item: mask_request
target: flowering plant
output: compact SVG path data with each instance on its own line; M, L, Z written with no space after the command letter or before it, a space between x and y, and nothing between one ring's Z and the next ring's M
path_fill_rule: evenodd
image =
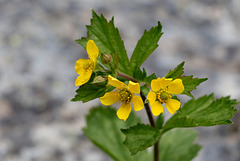
M158 78L155 73L147 75L146 70L141 67L144 62L158 46L158 42L163 33L161 23L145 32L138 42L130 59L128 57L122 40L118 30L114 25L114 20L113 18L108 22L103 15L99 16L92 10L91 25L87 26L88 36L75 41L86 49L90 59L79 59L75 65L75 70L79 74L74 85L79 86L76 96L71 100L86 102L100 98L101 103L109 107L97 106L92 109L87 117L87 126L83 130L90 140L115 160L120 161L144 161L149 160L160 161L189 161L193 159L201 148L201 146L193 142L196 138L196 134L193 130L179 128L203 126L210 126L228 124L232 123L230 120L237 111L234 107L240 102L229 97L223 97L215 100L213 94L202 96L196 100L191 93L199 84L207 80L207 78L193 78L193 76L183 76L184 62L178 65L175 69L171 70L162 78ZM140 111L145 108L150 124L143 124L137 116L132 111L132 104L135 111ZM179 94L183 94L193 98L183 105L177 96ZM165 103L167 110L173 115L169 120L164 120L164 107ZM117 111L111 107L115 103L121 104ZM146 148L153 146L153 150L147 151ZM181 145L184 140L184 146Z

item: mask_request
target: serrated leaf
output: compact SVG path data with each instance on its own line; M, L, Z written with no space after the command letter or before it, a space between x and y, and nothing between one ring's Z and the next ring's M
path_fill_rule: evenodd
M157 77L155 73L150 74L152 75L147 76L147 74L145 68L143 68L142 72L140 68L139 68L135 70L133 74L133 77L137 80L141 82L146 82L147 84L151 84L152 79L156 79Z
M100 53L108 54L114 57L115 54L118 54L118 58L119 62L118 67L119 71L128 75L132 76L132 71L128 57L125 48L124 44L122 40L118 29L114 25L114 20L113 18L108 22L103 15L99 16L92 9L92 14L91 25L86 26L88 31L88 39L90 39L94 40L100 51ZM80 42L82 44L86 39L87 38L82 38Z
M121 133L120 128L124 128L135 125L139 120L132 112L126 122L123 121L119 119L116 115L116 111L112 108L104 108L101 106L91 109L90 114L88 114L86 122L87 122L87 126L83 130L85 135L95 144L107 154L111 157L116 161L144 161L151 160L152 156L152 154L145 151L140 152L136 155L132 157L129 152L127 148L123 145L124 135Z
M165 77L166 78L171 78L175 79L179 78L182 79L182 82L184 86L184 90L182 94L185 94L191 97L193 97L191 93L190 92L195 89L196 89L197 86L201 83L207 80L207 78L193 78L192 74L191 76L182 76L183 72L184 74L184 69L183 67L185 62L183 62L179 64L173 71L171 69Z
M143 35L139 40L134 50L130 60L131 67L133 68L133 71L138 70L136 69L140 68L143 63L149 56L158 46L157 42L158 42L163 33L162 32L162 27L160 22L158 22L158 25L154 27L153 27L148 31L145 30Z
M179 78L182 79L182 82L184 86L184 89L183 94L185 94L191 97L193 97L191 93L190 92L195 89L196 89L197 86L201 83L207 80L209 78L199 78L201 79L197 78L191 78L194 76L190 75L192 76L183 76Z
M76 91L77 94L75 96L71 101L75 101L74 102L78 101L82 101L84 103L97 98L101 97L107 92L111 90L113 90L106 86L101 86L94 84L92 84L88 83L90 84L85 84L79 87Z
M177 130L170 131L166 133L161 137L160 142L160 160L163 161L191 161L197 154L201 148L201 146L193 143L195 141L197 136L195 131L194 130L186 129L175 129Z
M151 84L151 82L153 79L157 79L157 77L155 73L152 74L147 77L145 77L143 81L147 83L147 84Z
M201 97L196 100L193 99L184 104L184 106L166 122L165 126L163 127L164 131L167 131L174 128L186 127L207 126L221 125L225 124L229 124L233 123L228 119L230 119L234 116L233 115L237 110L233 108L235 107L234 106L239 103L235 100L231 100L230 97L223 97L216 100L214 100L214 98L213 94L210 95Z
M74 41L79 44L85 49L86 49L86 46L88 39L84 37L83 37L80 39Z
M136 80L140 80L141 81L145 78L147 74L145 69L144 67L142 72L140 68L138 68L134 71L133 76Z
M160 132L156 129L150 126L151 125L139 124L135 125L137 126L133 126L127 129L121 129L122 133L126 135L126 138L124 142L123 142L126 147L128 148L131 153L131 155L135 155L138 152L144 150L157 142L160 136Z
M146 85L146 84L142 86L141 85L140 89L142 93L146 96L149 92L150 90Z
M183 69L184 71L183 65L184 67L185 62L183 62L179 64L173 71L171 69L165 77L166 78L171 78L175 79L180 77L183 73L184 72Z
M170 98L173 99L174 99L179 101L180 103L180 99L175 95Z
M158 117L156 121L156 125L157 129L162 129L164 122L164 117L165 117L163 113L161 113Z

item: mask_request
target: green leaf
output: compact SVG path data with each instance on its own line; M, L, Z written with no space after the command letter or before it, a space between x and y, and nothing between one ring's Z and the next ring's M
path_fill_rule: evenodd
M197 86L201 83L207 80L207 78L193 78L192 74L191 76L182 76L183 72L184 74L184 69L183 67L185 62L183 62L179 64L173 71L171 69L165 77L166 78L171 78L175 79L179 78L182 79L183 84L184 86L184 90L182 94L185 94L191 97L193 97L191 93L190 92L195 89L196 89Z
M153 27L148 31L145 30L143 35L139 40L134 50L130 60L131 67L133 68L133 71L138 70L136 69L140 68L143 63L150 55L158 46L158 42L163 33L162 32L162 27L160 21L159 21L157 26Z
M145 69L144 67L142 72L140 68L138 68L134 71L133 76L136 80L137 80L141 81L145 79L143 78L145 78L147 74Z
M150 89L146 86L146 84L142 86L141 85L140 89L145 96L149 93Z
M193 97L191 93L190 92L195 89L196 89L197 86L201 83L207 80L209 78L199 78L201 79L197 78L191 78L194 76L190 75L192 76L183 76L179 78L182 79L182 82L184 86L184 89L183 94L185 94L191 97Z
M163 126L164 131L167 131L174 128L186 127L207 126L221 125L225 124L229 124L233 123L228 119L230 119L234 116L232 115L238 110L233 107L239 103L235 99L231 100L230 97L223 97L216 100L214 100L214 98L213 94L210 95L201 97L196 100L192 99L186 103L185 103L183 107L167 121L164 127Z
M108 54L112 56L112 58L116 57L113 55L117 54L119 62L118 67L119 71L128 75L132 76L132 72L130 64L125 48L124 44L122 40L118 29L114 25L114 20L113 18L108 22L103 15L99 16L96 14L94 10L92 10L92 14L91 25L86 26L88 31L88 39L93 39L100 51L100 53ZM83 45L85 40L86 42L86 38L83 38L78 42Z
M130 115L126 122L123 121L119 119L116 115L116 111L112 108L104 108L100 106L95 108L91 109L90 113L87 117L87 125L88 126L83 129L84 134L96 145L116 161L144 161L151 160L152 156L152 154L145 151L140 152L136 155L132 157L129 152L127 148L123 145L124 135L121 133L120 128L124 128L135 125L139 120L138 118L134 116L133 112L132 111Z
M82 101L84 103L97 98L101 97L107 92L111 90L113 90L106 86L101 86L94 84L92 84L88 83L90 84L85 84L81 86L75 91L78 93L74 96L76 97L71 100L72 101Z
M184 72L183 70L185 69L183 67L185 62L183 62L179 64L173 71L171 69L165 77L166 78L171 78L175 79L180 77Z
M163 113L161 113L158 117L156 121L156 125L157 129L162 129L164 122L164 117L165 117Z
M149 125L142 124L138 124L135 126L131 127L127 129L121 129L121 130L126 136L126 138L124 142L123 142L126 147L128 148L131 153L131 155L135 155L138 151L146 150L145 149L151 146L158 141L160 132L156 129L152 127Z
M163 161L191 161L198 153L201 148L201 146L193 143L195 141L197 136L195 131L194 130L186 129L175 129L177 130L170 131L166 133L161 137L160 144L160 160Z
M147 83L147 84L151 84L151 82L153 79L157 79L157 77L155 73L151 74L150 76L146 77L145 77L143 81Z
M83 37L80 39L74 41L79 44L85 49L86 49L86 47L88 39L84 37Z
M151 84L152 79L156 79L157 77L155 73L150 74L152 75L147 76L147 74L145 68L143 68L142 72L140 68L138 68L134 71L133 76L136 80L137 80L141 82L146 82L147 84Z
M180 101L180 99L175 95L170 98L173 99Z
M84 103L97 98L102 97L105 93L110 91L114 89L114 87L109 86L105 86L107 85L107 81L100 82L98 83L94 82L97 77L100 76L104 76L105 73L99 72L94 72L91 77L89 81L85 84L79 87L76 91L77 94L75 96L71 101L75 102L78 101L82 101Z

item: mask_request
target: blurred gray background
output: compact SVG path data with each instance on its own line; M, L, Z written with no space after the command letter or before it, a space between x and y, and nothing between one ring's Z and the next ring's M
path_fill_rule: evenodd
M130 56L143 31L157 25L157 21L161 20L164 34L159 42L159 47L149 58L144 65L149 74L154 72L161 77L180 63L185 60L185 75L194 74L195 77L209 77L208 81L199 86L193 94L197 97L214 92L216 97L231 95L232 98L240 99L240 0L131 0L9 0L0 0L0 161L108 161L112 160L96 147L83 135L81 128L85 126L85 116L93 105L99 104L99 99L84 104L80 102L74 103L69 101L74 97L76 88L74 82L77 76L74 69L76 60L87 56L82 47L73 41L87 35L85 25L90 24L91 8L95 10L98 14L103 13L108 20L113 16L115 17L115 24L119 29ZM200 136L196 142L204 146L195 161L240 161L240 133L239 128L240 124L238 112L233 119L235 123L229 126L202 127L197 129ZM188 101L188 97L182 97L182 101Z

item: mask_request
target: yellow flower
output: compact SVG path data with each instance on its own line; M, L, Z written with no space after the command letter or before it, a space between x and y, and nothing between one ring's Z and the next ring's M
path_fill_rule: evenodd
M184 87L181 79L176 79L172 81L172 78L168 79L167 79L163 77L161 80L161 78L155 79L152 80L151 85L152 91L150 91L147 97L151 106L152 106L151 109L154 116L158 116L159 114L164 112L162 103L166 103L166 107L171 114L173 114L180 108L181 104L178 100L172 99L171 100L172 94L180 94L184 91Z
M135 83L131 81L130 80L128 86L124 84L124 83L113 77L109 75L108 78L108 84L110 84L112 86L116 87L116 89L114 91L105 93L106 94L102 97L100 97L100 99L101 103L108 106L113 104L116 102L122 105L120 107L117 112L117 114L118 118L123 120L126 121L132 109L131 106L131 104L133 104L134 110L137 111L138 111L144 108L144 105L142 100L140 96L135 96L134 93L139 94L140 92L140 87L139 83Z
M89 57L91 59L81 59L77 60L76 64L75 65L75 71L81 76L78 76L75 82L75 85L78 86L84 84L89 81L90 78L95 67L98 55L99 55L99 50L97 46L96 45L93 40L89 40L87 43L86 49Z

